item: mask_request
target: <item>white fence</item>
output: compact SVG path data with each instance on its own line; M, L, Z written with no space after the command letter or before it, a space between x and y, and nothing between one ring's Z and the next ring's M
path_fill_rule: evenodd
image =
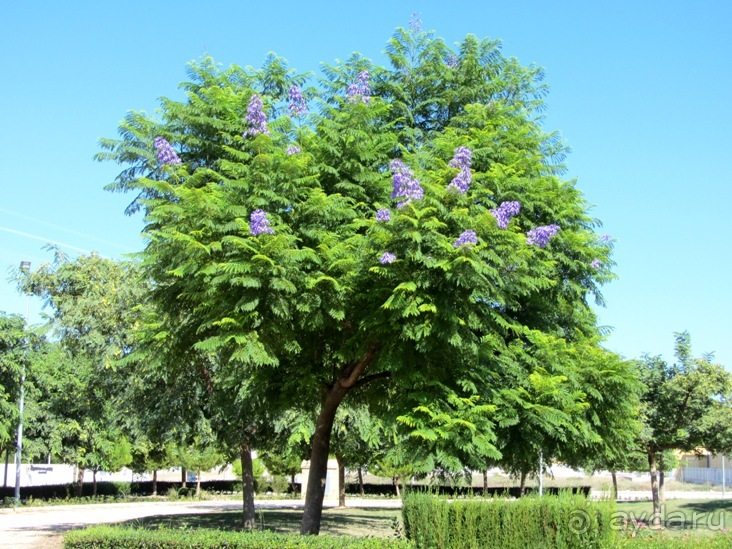
M681 467L678 470L677 477L679 481L695 484L700 484L723 485L723 473L722 468ZM732 467L725 467L724 482L727 486L732 486Z

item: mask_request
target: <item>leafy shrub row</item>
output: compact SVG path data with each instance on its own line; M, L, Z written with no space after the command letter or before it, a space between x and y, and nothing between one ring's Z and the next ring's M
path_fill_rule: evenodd
M512 548L601 548L614 546L618 538L611 522L615 503L607 502L594 502L582 495L565 492L552 496L513 499L497 498L488 500L468 499L450 501L446 498L423 492L408 492L403 499L402 514L406 537L420 548L442 548L479 549L491 547Z
M243 532L228 532L217 530L179 530L165 529L153 530L137 529L114 526L96 526L81 530L76 530L69 533L64 537L63 544L64 549L123 549L128 548L165 549L199 548L204 549L225 547L229 549L379 549L408 548L406 542L391 539L338 537L330 536L304 536L284 534L265 531Z

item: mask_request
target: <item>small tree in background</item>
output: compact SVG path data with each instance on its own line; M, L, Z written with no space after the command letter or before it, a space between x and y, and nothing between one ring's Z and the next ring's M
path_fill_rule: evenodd
M639 440L646 454L651 481L653 504L653 525L660 525L660 503L663 495L658 476L666 467L659 462L668 450L678 450L690 452L702 447L712 452L729 451L732 429L729 422L723 421L732 415L732 407L729 399L732 388L732 375L721 366L712 362L712 356L708 355L698 358L692 356L690 335L686 332L675 334L675 364L669 364L659 356L644 356L640 362L639 375L644 387L641 399L641 417L643 424Z

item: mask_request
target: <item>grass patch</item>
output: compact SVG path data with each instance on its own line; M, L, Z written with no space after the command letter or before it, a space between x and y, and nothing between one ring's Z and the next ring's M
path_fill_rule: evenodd
M678 499L665 501L661 506L661 522L667 533L672 536L677 535L708 536L732 529L732 500L685 500ZM616 515L619 521L626 520L629 528L637 529L639 533L651 524L653 510L651 501L636 501L634 502L618 502L616 506Z
M323 509L320 533L328 535L363 537L378 537L387 538L394 537L393 523L400 514L400 509L375 508L361 509L348 508L344 509ZM228 531L240 530L242 517L241 511L198 514L189 514L166 516L157 515L137 519L122 524L148 529L168 528L173 529L212 529ZM280 533L298 534L303 513L302 509L257 509L258 528Z

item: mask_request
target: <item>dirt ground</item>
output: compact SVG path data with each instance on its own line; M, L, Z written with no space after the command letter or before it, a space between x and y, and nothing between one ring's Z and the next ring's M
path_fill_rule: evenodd
M0 548L27 549L61 549L63 534L70 530L100 523L117 523L147 516L234 511L241 509L241 502L234 500L212 500L208 501L164 502L121 503L27 508L17 510L9 509L0 509ZM348 507L399 507L402 501L395 499L362 499L353 498L348 501ZM255 502L256 508L294 508L303 506L300 500L264 500Z

